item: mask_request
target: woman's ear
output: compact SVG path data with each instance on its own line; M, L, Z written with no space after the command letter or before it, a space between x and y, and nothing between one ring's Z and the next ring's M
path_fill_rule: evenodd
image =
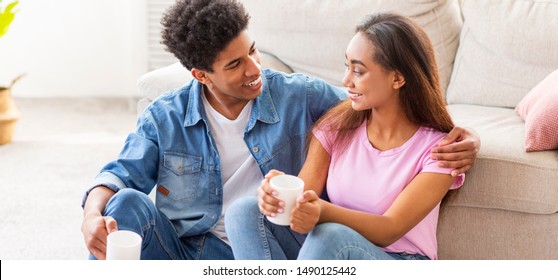
M398 71L394 71L394 75L393 82L392 84L394 89L400 89L405 83L405 79L403 75Z
M201 70L199 69L193 68L192 67L191 72L192 77L199 81L201 83L206 85L210 83L211 81L208 76L206 71Z

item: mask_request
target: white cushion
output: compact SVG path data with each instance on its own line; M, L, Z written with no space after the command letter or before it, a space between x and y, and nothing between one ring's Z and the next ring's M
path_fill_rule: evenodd
M138 92L141 98L145 98L149 100L153 100L164 92L180 87L192 79L190 72L178 62L177 62L168 66L154 70L143 75L137 81Z
M447 100L449 104L461 103L512 108L540 81L558 67L558 1L519 0L515 1L505 0L496 1L476 0L463 1L462 8L464 19L464 24L450 84L447 93Z
M255 39L258 48L276 55L296 72L300 72L323 79L335 85L340 85L344 74L344 58L346 47L353 35L356 24L366 15L377 12L390 11L397 12L411 17L424 27L433 42L441 77L442 88L444 92L449 81L462 23L457 0L438 1L426 0L405 1L353 0L305 1L293 0L276 1L242 0L251 17L249 29Z

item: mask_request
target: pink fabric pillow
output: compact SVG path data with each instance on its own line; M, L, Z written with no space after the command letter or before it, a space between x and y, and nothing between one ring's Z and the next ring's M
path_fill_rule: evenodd
M558 149L558 70L555 70L529 92L519 103L516 107L515 111L525 123L526 130L525 139L525 151L537 151Z

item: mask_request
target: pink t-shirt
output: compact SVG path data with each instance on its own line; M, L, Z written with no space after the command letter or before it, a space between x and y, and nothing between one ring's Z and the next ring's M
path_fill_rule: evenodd
M331 145L334 133L314 128L313 133L322 144L331 157L327 181L327 190L330 201L336 205L355 210L382 215L417 174L424 172L441 173L448 174L454 169L437 167L437 161L430 159L430 151L438 143L445 134L430 128L422 127L405 143L401 146L387 151L380 151L376 149L369 143L366 130L366 120L357 130L354 138L343 153L337 150L333 151ZM437 259L437 247L436 232L440 204L438 204L424 219L400 239L382 250L389 252L405 252L411 254L421 254L432 259ZM450 189L457 189L463 184L464 175L460 174Z

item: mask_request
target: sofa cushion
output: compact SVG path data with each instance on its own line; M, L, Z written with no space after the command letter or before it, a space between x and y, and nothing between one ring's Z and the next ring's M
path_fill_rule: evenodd
M458 43L459 34L462 23L457 0L439 1L425 0L403 1L355 0L305 1L294 0L276 1L242 0L251 17L249 29L256 41L257 47L276 55L297 72L301 72L324 80L335 85L340 85L344 74L344 56L347 44L354 34L355 25L366 15L377 12L388 11L398 12L411 17L421 25L429 35L433 43L440 73L442 88L444 92L449 80Z
M462 10L464 21L452 76L447 93L447 104L472 104L492 106L514 108L523 97L540 81L555 69L558 63L558 0L548 1L526 0L517 1L501 0L488 1L481 0L471 0L462 2Z
M527 153L523 148L523 142L525 130L523 122L513 109L471 105L458 104L447 106L456 125L473 128L479 135L482 140L481 148L478 154L476 163L467 174L467 178L461 190L450 192L446 198L449 205L498 209L517 211L538 214L549 214L558 212L558 150Z
M515 109L516 113L525 121L526 130L525 139L525 147L526 151L536 151L558 149L558 70L553 72L530 91L520 102Z
M149 100L153 100L166 91L180 87L192 79L190 72L178 62L177 62L168 66L154 70L143 75L138 79L137 84L138 92L141 98L145 98Z

